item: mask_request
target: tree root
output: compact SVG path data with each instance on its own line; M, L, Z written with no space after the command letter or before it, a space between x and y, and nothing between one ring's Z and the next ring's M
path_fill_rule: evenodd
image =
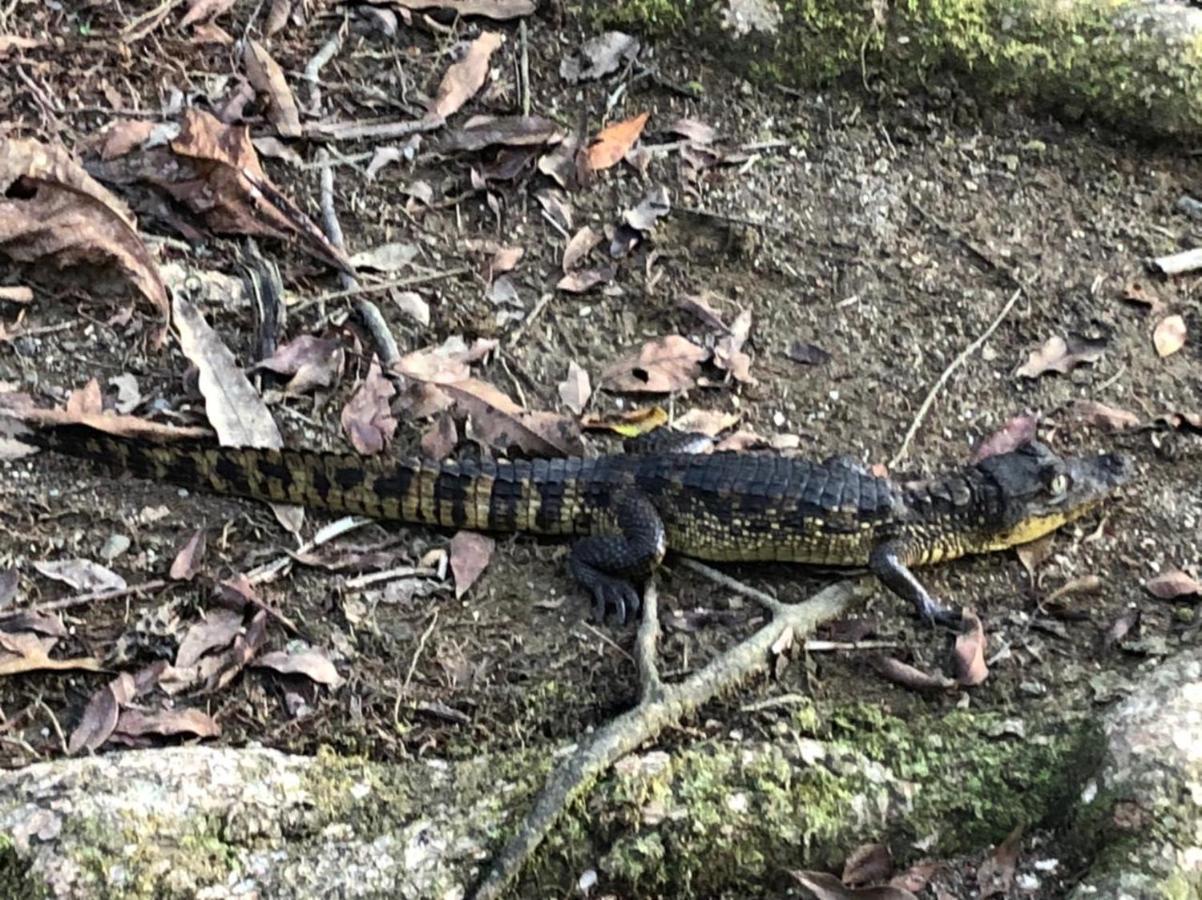
M716 696L734 688L753 675L768 670L771 663L771 649L786 631L791 631L795 641L821 624L839 616L872 591L873 578L861 578L832 584L800 604L787 604L739 584L740 592L759 600L773 615L770 622L679 684L665 684L660 678L656 661L659 631L658 596L654 581L650 582L644 596L643 616L635 642L635 656L639 671L642 697L636 706L599 729L552 772L517 831L495 859L492 867L476 890L475 900L494 900L502 895L568 805L619 759L685 718ZM731 588L732 579L698 564L690 567Z

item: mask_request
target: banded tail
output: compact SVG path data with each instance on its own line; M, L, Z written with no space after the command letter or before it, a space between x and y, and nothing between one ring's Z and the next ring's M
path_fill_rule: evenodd
M310 508L434 526L501 532L519 531L552 536L589 533L590 527L585 485L596 461L578 458L501 461L383 459L314 451L219 447L207 441L194 440L163 443L141 438L120 437L80 424L42 426L20 436L21 441L61 454L86 459L141 478L174 483L191 489L300 505Z

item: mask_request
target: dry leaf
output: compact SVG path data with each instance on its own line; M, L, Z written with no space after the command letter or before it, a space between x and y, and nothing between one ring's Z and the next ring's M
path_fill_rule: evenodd
M969 462L974 464L992 456L1012 452L1019 447L1031 442L1035 438L1038 420L1035 416L1025 414L1011 418L1003 426L983 440L973 452Z
M739 414L696 408L692 408L675 420L672 426L680 432L702 434L713 437L736 426L740 418Z
M586 163L589 170L595 172L609 168L622 160L631 149L640 136L649 117L650 113L643 113L631 118L611 125L599 132L587 151Z
M125 579L107 568L87 559L78 558L56 561L37 561L33 563L35 569L46 577L66 583L76 591L88 593L118 590L124 590L127 586Z
M445 119L460 109L483 85L488 74L490 59L493 53L504 41L504 34L485 31L471 43L463 59L449 67L429 108L430 115Z
M477 379L468 379L440 386L440 390L453 400L457 409L469 416L474 430L469 435L504 453L519 448L524 453L536 456L579 456L584 450L577 423L570 418L549 412L526 410L498 389Z
M474 151L497 145L521 147L539 146L557 143L565 137L561 127L554 121L537 115L525 116L475 116L460 129L450 132L443 141L443 147L450 151Z
M269 668L282 674L297 674L305 676L317 683L332 687L338 687L343 681L332 662L325 653L317 649L309 649L294 653L275 651L263 655L253 662L256 668Z
M183 112L181 132L169 145L178 158L171 167L174 175L169 179L159 172L147 173L143 176L204 217L209 228L224 233L259 235L281 239L296 235L305 251L353 275L353 269L344 251L332 244L315 224L270 182L262 168L246 127L226 125L207 112L191 108Z
M590 380L587 371L582 368L574 361L570 361L567 376L558 386L558 393L563 403L576 415L580 415L587 404L591 394Z
M608 389L629 392L664 393L685 390L693 386L701 372L701 364L709 358L710 352L678 335L671 335L646 343L636 354L623 358L608 368L602 375L601 384Z
M825 872L813 871L790 870L792 877L808 891L815 900L918 900L914 894L900 887L888 886L853 888L846 886L835 876Z
M60 267L88 264L115 265L166 320L169 310L167 293L154 260L138 234L135 219L120 200L82 169L64 149L41 144L33 139L0 139L0 252L20 262L51 262Z
M617 31L610 31L587 40L579 49L564 57L559 68L561 77L571 84L598 79L617 70L621 66L637 57L640 47L639 41L630 35Z
M331 388L338 380L344 364L345 352L342 342L336 339L325 339L310 335L303 335L278 347L271 357L257 364L255 368L293 376L284 389L287 394L300 395L319 388Z
M876 842L859 846L845 860L841 880L844 884L853 887L865 885L883 881L891 875L893 870L893 860L887 847Z
M1157 354L1163 358L1175 353L1184 346L1187 332L1185 322L1181 315L1171 315L1159 322L1153 333L1153 341Z
M607 430L629 439L648 433L666 424L669 418L667 413L661 406L643 407L615 414L591 414L583 418L581 424L583 428L594 430Z
M652 190L636 207L626 210L623 214L623 221L632 228L639 232L649 232L660 219L671 211L671 203L667 189L661 186Z
M497 20L504 20L529 15L535 11L536 3L532 0L391 0L392 5L408 10L444 10L452 13L457 17L481 16Z
M729 372L734 379L741 382L754 385L758 381L748 373L751 362L750 356L741 350L748 337L752 322L752 315L750 309L742 309L729 329L729 333L720 339L715 346L713 354L713 361L716 366Z
M961 633L957 636L952 657L954 674L957 682L963 686L975 686L983 682L988 676L988 669L984 657L987 641L980 618L970 611L965 609L961 626Z
M204 396L206 417L216 432L221 446L279 449L283 446L282 437L266 405L236 361L233 354L207 322L195 304L180 291L173 296L173 320L183 353L197 368L200 393ZM271 505L279 523L293 534L298 533L303 521L303 507L275 503Z
M1083 400L1076 400L1073 405L1071 415L1073 419L1087 425L1098 427L1110 432L1121 432L1138 426L1141 420L1137 415L1128 411L1095 401Z
M481 360L496 347L498 342L494 339L477 338L469 348L459 336L451 336L440 346L412 352L406 355L392 367L395 371L410 378L435 384L448 384L470 378L470 365Z
M292 92L288 85L282 68L259 42L249 38L245 45L242 59L248 80L255 90L267 99L267 117L280 136L287 138L299 138L302 134L298 108Z
M604 237L589 226L585 225L572 236L565 247L561 265L565 274L576 268L601 241Z
M931 674L891 657L875 656L870 659L873 667L881 676L894 683L915 691L946 691L956 687L956 682L940 674Z
M135 695L136 687L133 676L122 672L117 678L93 694L86 707L79 723L70 736L68 743L68 752L73 755L83 750L94 751L106 742L115 728L121 706L131 701Z
M450 456L458 445L459 439L458 429L454 419L449 413L444 412L436 417L434 422L421 438L419 444L423 456L429 459L440 461Z
M572 293L584 293L600 285L609 283L615 276L617 272L616 266L609 264L593 268L573 271L563 276L556 284L557 289Z
M1105 342L1071 337L1068 341L1058 336L1052 336L1039 349L1031 352L1026 363L1017 370L1016 374L1021 377L1034 378L1050 371L1065 374L1080 364L1096 362L1102 355Z
M417 245L410 243L394 242L385 244L357 253L351 257L351 262L356 269L370 269L382 272L395 272L411 266L419 251Z
M831 359L831 354L815 344L801 341L793 341L786 352L787 357L791 360L800 364L814 366L823 364Z
M167 736L186 734L202 738L220 736L221 728L218 722L202 710L194 708L176 708L147 713L133 709L122 710L116 722L113 733L134 737L152 734Z
M692 118L680 118L669 125L666 130L679 135L698 144L711 144L717 137L717 131L711 126Z
M557 190L549 188L536 192L535 196L544 214L553 225L566 234L572 227L572 208L566 197Z
M205 531L197 528L176 554L169 571L169 577L174 580L191 580L201 568L206 547Z
M58 638L53 636L42 638L35 634L25 632L12 634L0 630L0 676L12 675L44 670L58 671L73 670L103 671L103 668L99 660L89 657L66 659L51 659L48 654Z
M235 0L191 0L188 11L180 22L179 28L184 29L194 24L211 20L227 12L233 7Z
M1202 594L1202 584L1183 571L1179 570L1174 570L1149 579L1145 584L1145 588L1156 597L1162 599L1172 599L1184 596L1194 596Z
M1011 896L1024 827L1020 824L1016 826L1004 841L998 845L991 857L983 861L977 870L978 897L982 900L998 895Z
M340 420L344 431L354 448L364 455L373 455L382 451L391 443L397 424L390 407L390 401L396 392L394 386L383 374L378 360L373 356L367 376L342 411Z
M485 535L468 531L459 531L451 540L449 553L451 569L454 577L456 599L461 598L480 576L488 564L495 547L495 541Z
M264 26L264 35L269 38L280 31L286 26L292 11L292 0L272 0L270 8Z
M541 173L551 178L563 189L574 190L580 186L582 181L591 176L582 167L586 165L585 155L581 151L578 138L574 135L569 135L550 152L540 157L537 167Z
M415 291L401 291L395 290L390 293L391 298L401 312L421 326L428 326L430 322L430 305Z
M164 127L150 120L124 119L107 124L98 137L100 158L105 161L116 159L129 153L143 145L157 132Z
M84 388L74 391L69 396L64 409L41 409L26 407L13 411L20 419L38 425L64 425L79 424L117 436L165 441L211 437L211 432L202 428L169 426L133 416L108 413L103 408L103 399L98 382L93 378Z
M204 618L189 627L179 645L174 665L177 669L186 669L192 667L209 651L227 647L242 630L243 612L222 608L216 608L205 613Z

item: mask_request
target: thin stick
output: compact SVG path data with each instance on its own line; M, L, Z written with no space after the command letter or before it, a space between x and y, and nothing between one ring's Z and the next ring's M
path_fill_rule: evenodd
M420 638L402 686L401 694L407 691L424 648L438 620L438 610L436 609L433 614L429 625L423 632ZM398 695L398 703L400 699L400 695Z
M369 518L359 518L347 516L321 529L312 540L304 544L292 554L286 554L271 562L262 565L246 573L247 581L253 585L271 581L283 570L296 562L294 557L308 553L328 542L349 532L376 521Z
M305 137L311 140L327 140L332 141L374 139L389 139L408 136L414 133L434 130L442 126L445 120L440 116L429 115L421 119L401 121L374 122L324 123L315 122L307 124L305 128Z
M298 312L318 303L384 291L394 288L405 288L471 273L473 271L471 267L464 266L459 268L365 285L356 288L331 292L299 303L290 308L290 312Z
M308 62L304 69L304 77L309 86L308 93L309 97L308 111L311 115L319 116L322 97L320 82L320 71L340 50L342 43L342 28L339 27Z
M911 442L934 402L938 394L946 384L952 373L964 363L969 356L982 346L999 326L1022 295L1022 287L1016 289L1008 301L986 330L964 349L943 372L928 393L903 439L901 446L889 463L890 468L896 467L906 456Z
M803 643L804 649L809 652L852 651L890 649L900 646L897 642L889 641L872 640L845 642L822 640L810 640Z
M593 633L596 637L609 646L622 656L632 663L636 663L635 658L615 641L601 630L596 628L592 624L585 622L583 624L585 628Z
M171 582L160 579L150 581L120 589L112 589L84 594L36 605L28 608L27 612L40 613L68 609L92 603L127 597L131 595L156 592L168 586Z
M641 703L653 702L663 698L665 694L665 687L659 672L657 660L657 645L660 633L658 610L658 591L653 578L647 585L643 597L643 616L636 636L635 649L642 690Z
M678 560L679 564L726 588L755 601L769 611L777 614L787 605L765 592L745 584L694 559L684 557Z
M357 590L386 581L409 577L432 578L438 576L438 569L427 567L401 566L390 569L358 576L347 580L344 585L345 589L352 591Z
M527 25L524 17L519 23L520 47L520 73L521 105L524 116L529 116L531 109L531 97Z

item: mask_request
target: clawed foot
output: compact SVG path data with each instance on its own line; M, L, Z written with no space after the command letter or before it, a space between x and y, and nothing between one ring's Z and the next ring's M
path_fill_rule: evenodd
M962 611L958 608L954 609L947 609L932 599L927 598L916 603L916 611L919 618L927 625L934 627L942 625L955 630L959 630L963 621Z
M628 618L637 615L641 605L641 597L637 588L629 581L605 575L596 575L589 586L594 598L592 617L598 624L603 622L608 611L612 610L619 626L626 624Z

